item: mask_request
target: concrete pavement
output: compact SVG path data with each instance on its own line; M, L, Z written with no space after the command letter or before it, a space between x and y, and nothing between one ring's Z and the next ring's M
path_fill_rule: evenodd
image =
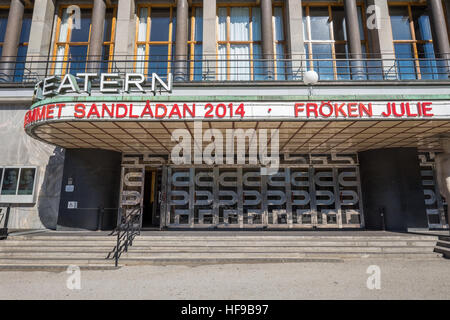
M450 299L450 260L436 258L416 261L412 260L364 259L348 260L344 262L322 263L235 264L191 266L181 265L159 266L132 266L114 270L81 270L81 290L69 290L66 283L68 278L74 276L63 272L22 271L0 271L0 299ZM380 279L381 289L367 289L367 280L372 274L367 274L367 268L372 265L379 266L381 273Z

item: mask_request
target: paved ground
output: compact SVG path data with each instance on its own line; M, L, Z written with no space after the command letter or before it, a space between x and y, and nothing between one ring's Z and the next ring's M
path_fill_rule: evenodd
M25 271L21 272L0 271L0 299L222 299L450 299L450 260L436 259L426 261L386 260L357 260L334 263L243 264L191 266L149 266L125 267L118 270L101 271L81 270L81 290L69 290L66 284L69 274L62 272ZM381 289L367 289L367 280L370 275L365 272L370 265L380 266L381 276Z

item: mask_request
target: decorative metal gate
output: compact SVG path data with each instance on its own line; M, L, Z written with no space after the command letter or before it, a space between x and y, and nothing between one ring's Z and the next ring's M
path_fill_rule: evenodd
M161 216L165 216L163 224L168 227L209 228L315 228L360 228L364 227L358 165L356 154L339 156L334 155L309 155L285 156L277 174L269 176L260 174L260 168L248 166L234 166L212 167L203 166L181 167L168 167L166 189L167 199Z
M121 185L120 194L120 201L121 213L118 217L118 225L130 222L140 228L142 225L142 220L145 178L145 168L149 166L152 167L161 167L167 162L166 158L143 154L139 155L130 155L124 154L122 158Z
M430 229L449 229L448 221L446 221L447 203L440 193L436 177L435 166L435 152L424 152L419 154L422 181L422 185L425 197L426 212L428 220L428 225Z

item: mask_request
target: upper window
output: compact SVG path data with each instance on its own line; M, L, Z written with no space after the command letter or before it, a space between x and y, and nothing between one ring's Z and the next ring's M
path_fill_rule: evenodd
M202 43L203 33L203 12L202 7L192 7L191 15L189 23L189 58L190 56L189 74L190 80L202 80L202 53L203 47Z
M87 57L89 53L89 43L91 31L92 7L88 6L82 7L80 14L80 20L75 19L75 12L70 10L68 6L62 6L58 16L57 28L55 38L54 57L55 55L54 74L61 75L68 72L74 74L86 71L87 61ZM107 8L104 27L103 46L101 61L101 67L102 71L108 70L110 59L113 53L114 47L116 8Z
M173 6L163 8L159 7L152 7L151 5L139 6L137 29L136 56L137 56L136 71L150 75L154 72L160 76L167 76L171 69L171 58L175 48L176 11Z
M175 53L176 21L176 8L172 6L165 7L148 5L141 5L138 10L137 34L136 49L136 63L135 67L136 71L151 76L152 72L161 76L167 76L171 71ZM202 56L203 12L201 7L193 5L190 9L188 42L186 44L188 47L188 72L190 80L201 80L202 68Z
M29 39L31 27L32 17L32 9L25 9L23 17L21 32L19 40L19 45L17 53L15 69L14 76L14 82L21 81L24 73L25 62L27 53ZM8 10L0 10L0 57L2 53L3 44L8 20Z
M304 15L303 19L305 46L305 50L309 69L315 70L319 75L321 80L347 80L351 79L351 75L349 61L350 58L347 37L345 18L345 13L343 5L336 4L318 5L312 3L304 5L303 11ZM367 52L366 30L363 27L364 18L362 5L358 5L358 16L362 51L363 55Z
M435 59L430 21L426 6L406 4L397 5L395 4L390 4L389 9L397 68L397 71L400 79L437 79L445 73L440 74L439 69L439 63Z
M218 8L218 37L217 48L219 64L218 77L219 80L264 80L266 76L264 70L262 58L261 19L261 10L258 6L241 7L226 5L220 5ZM273 29L274 47L275 73L280 79L285 77L285 64L283 59L285 58L285 40L283 28L283 8L278 6L273 8Z

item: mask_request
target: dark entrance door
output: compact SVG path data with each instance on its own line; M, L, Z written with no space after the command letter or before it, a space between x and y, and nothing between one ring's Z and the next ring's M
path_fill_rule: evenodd
M160 226L160 198L159 194L161 182L161 171L155 168L146 168L145 173L144 196L143 205L142 228L152 228Z

